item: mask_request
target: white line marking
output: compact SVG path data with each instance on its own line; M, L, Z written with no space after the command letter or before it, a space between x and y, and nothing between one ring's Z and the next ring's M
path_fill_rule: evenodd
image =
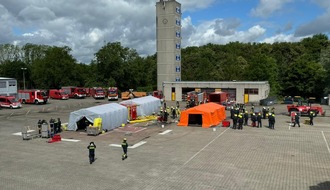
M184 166L188 163L193 159L201 152L206 148L218 138L223 134L229 129L229 126L226 130L221 133L206 145L200 150L195 154L187 161L182 165Z
M161 133L158 134L160 135L164 135L172 131L173 130L166 130Z
M81 140L70 139L66 139L62 138L61 140L63 141L72 142L79 142Z
M330 155L330 149L327 141L323 131L321 131L323 137L327 147L329 153Z
M138 147L146 143L146 141L141 141L137 143L132 146L130 146L127 148L133 149ZM111 144L108 146L117 147L121 147L121 145L119 144Z
M17 136L22 136L22 132L18 132L16 133L11 134ZM27 133L34 132L36 130L28 130Z

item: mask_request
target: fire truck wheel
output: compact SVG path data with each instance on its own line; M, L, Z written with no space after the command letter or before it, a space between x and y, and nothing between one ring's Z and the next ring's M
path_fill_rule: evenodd
M25 99L23 99L22 102L24 105L26 103Z
M38 100L35 100L35 104L39 104Z

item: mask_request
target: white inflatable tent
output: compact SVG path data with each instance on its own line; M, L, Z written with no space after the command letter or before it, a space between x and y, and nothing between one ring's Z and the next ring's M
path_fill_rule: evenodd
M144 96L146 97L136 98L120 102L120 104L125 105L137 105L137 116L143 116L150 115L154 113L158 113L159 110L161 106L161 100L158 98L151 96Z
M78 110L70 113L69 121L67 130L72 130L76 131L78 129L77 122L81 120L85 117L90 123L93 123L95 118L99 118L98 117L102 118L102 126L103 130L111 130L121 126L121 124L126 123L127 123L128 117L128 112L126 107L117 103L108 103L110 104L105 104Z

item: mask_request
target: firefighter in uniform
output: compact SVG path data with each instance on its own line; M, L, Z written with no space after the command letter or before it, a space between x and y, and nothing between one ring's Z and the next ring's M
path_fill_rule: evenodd
M261 113L258 113L257 120L257 126L258 128L262 128L262 120L261 122L262 118Z
M297 123L298 127L300 127L300 123L299 119L301 118L299 116L296 112L295 115L294 121L295 119L295 121L293 126L294 128Z
M241 112L238 116L238 129L241 130L243 129L243 115Z
M315 116L315 115L314 111L310 111L309 114L310 121L310 125L313 126L314 125L313 120L313 119Z
M90 142L90 143L87 148L89 151L89 159L91 165L95 160L95 154L96 144L95 146L94 142Z
M248 124L248 120L249 116L248 111L245 111L244 116L244 125L247 126Z
M255 114L256 113L252 113L251 122L252 120L252 127L255 127L256 125L257 118Z
M124 160L128 157L127 154L128 145L127 140L128 139L124 138L121 145L123 150L122 160Z
M275 114L271 114L270 119L270 128L273 129L274 129L275 121Z
M233 129L236 129L237 128L237 124L238 116L237 114L234 114L233 119Z

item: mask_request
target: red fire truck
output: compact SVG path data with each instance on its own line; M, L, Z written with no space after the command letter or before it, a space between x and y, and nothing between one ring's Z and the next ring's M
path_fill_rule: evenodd
M81 87L67 86L68 87L63 87L61 88L65 93L69 95L69 98L82 98L86 97L86 93L85 89Z
M49 97L46 92L47 91L33 89L31 90L18 90L18 97L21 103L22 102L23 104L27 103L34 104L46 104L48 101Z
M109 102L111 100L118 100L118 88L116 87L109 87L108 90L108 98Z
M90 91L91 96L95 99L104 99L105 97L105 93L103 88L101 87L93 87L95 88L91 88Z

